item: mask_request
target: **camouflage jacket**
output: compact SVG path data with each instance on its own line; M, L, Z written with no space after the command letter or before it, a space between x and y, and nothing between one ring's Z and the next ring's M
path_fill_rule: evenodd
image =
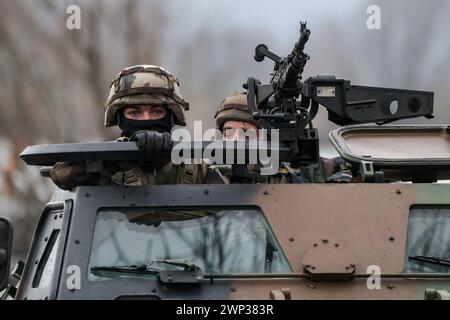
M221 183L218 179L214 179L213 174L205 164L188 164L174 165L171 161L167 164L160 168L145 169L138 165L133 165L122 170L114 174L111 178L111 184L130 186L152 185L171 184L191 184L214 183Z
M75 163L59 162L53 166L50 172L50 177L57 186L62 189L69 190L77 186L88 185L92 185L111 184L129 186L159 185L164 184L221 184L225 182L213 171L209 169L207 165L194 164L180 165L175 165L170 162L161 168L155 169L146 169L134 163L126 162L122 162L118 164L119 168L109 179L105 180L97 174L87 172L85 163Z
M338 157L332 159L320 158L319 163L314 165L297 168L291 168L288 163L282 163L277 174L270 176L263 176L259 175L256 180L251 178L246 181L237 183L266 183L273 184L296 183L347 183L352 181L353 177L351 170L342 158ZM217 167L215 170L220 172L225 183L231 183L231 173L229 169Z
M333 158L329 159L320 157L318 164L300 168L295 170L292 170L291 173L294 180L292 183L347 183L352 181L353 175L348 165L342 158L338 157Z
M135 162L121 161L115 164L111 171L113 173L108 180L98 174L88 172L85 162L75 163L60 162L54 165L50 172L50 177L57 186L62 189L69 190L77 186L88 185L92 185L111 184L129 186L157 185L166 184L202 184L206 183L215 184L223 184L224 182L218 174L214 171L209 169L206 164L188 164L174 165L171 161L160 168L147 168ZM115 141L127 141L127 138L120 138Z

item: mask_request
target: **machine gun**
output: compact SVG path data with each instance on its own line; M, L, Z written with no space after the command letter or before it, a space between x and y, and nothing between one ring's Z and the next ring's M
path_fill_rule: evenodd
M329 76L315 76L302 81L304 67L310 58L304 51L311 33L304 23L300 23L300 35L291 53L283 58L273 53L262 43L255 48L255 60L261 63L266 57L274 61L274 70L270 83L264 84L250 76L244 86L248 92L248 107L254 119L261 121L263 128L279 130L279 141L274 148L270 142L264 147L258 146L259 151L265 148L279 154L279 160L290 162L292 167L314 164L319 161L319 139L318 130L313 127L313 120L317 114L320 104L328 110L329 120L334 123L340 125L371 123L383 124L401 119L423 116L432 119L434 92L360 86L351 85L350 81ZM110 174L106 168L108 163L122 160L131 161L145 160L135 142L45 145L27 147L20 157L29 165L51 166L59 161L85 161L88 172L99 173L107 179ZM226 141L214 141L214 151L233 149L235 155L243 151L246 160L253 147L247 142L242 143ZM185 149L189 151L185 158L191 158L199 151L201 155L206 148L211 148L211 141L181 141L177 146L185 145ZM233 175L246 177L248 173L245 164L232 165ZM48 176L49 168L44 168L41 173Z
M311 77L302 82L302 75L305 66L310 57L303 51L312 31L307 28L306 23L300 22L300 36L289 56L283 58L270 51L264 43L256 46L254 59L260 63L266 57L274 61L275 65L270 83L264 84L250 76L244 86L248 93L248 108L255 120L260 120L265 129L278 129L280 144L286 144L290 151L289 155L279 160L291 162L293 166L311 165L318 162L319 156L319 137L317 129L313 127L312 121L317 114L319 105L324 106L328 111L328 119L335 124L342 125L370 123L384 124L401 119L423 116L427 118L433 118L433 92L361 86L351 85L350 81L342 79L337 79L333 76L321 76Z

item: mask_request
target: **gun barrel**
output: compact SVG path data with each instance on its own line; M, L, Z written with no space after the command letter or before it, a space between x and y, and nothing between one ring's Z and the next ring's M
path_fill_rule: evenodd
M309 59L309 56L303 52L305 45L308 40L310 35L310 29L306 29L301 32L298 43L296 43L292 52L290 62L286 71L285 79L283 87L288 88L297 88L297 81L300 75L301 78L306 61Z
M306 44L309 39L310 34L310 30L308 28L301 33L299 40L295 46L294 51L296 54L301 53L303 52L305 44Z

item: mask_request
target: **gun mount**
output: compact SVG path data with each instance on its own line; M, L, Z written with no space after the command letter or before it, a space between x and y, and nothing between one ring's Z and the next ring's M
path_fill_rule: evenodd
M338 79L334 76L322 76L310 77L306 80L302 81L304 67L310 58L303 50L311 34L305 23L300 22L300 36L292 51L287 57L283 58L270 51L266 45L261 44L256 47L254 59L260 63L266 57L274 61L275 65L270 83L264 84L250 76L244 86L248 91L248 107L254 119L262 121L266 129L279 129L280 142L287 143L291 150L291 156L294 165L305 165L317 163L319 155L319 139L317 130L313 126L312 121L317 114L319 105L324 106L328 111L328 119L335 124L342 125L370 123L384 124L402 119L423 116L427 118L432 118L434 92L350 85L350 80Z

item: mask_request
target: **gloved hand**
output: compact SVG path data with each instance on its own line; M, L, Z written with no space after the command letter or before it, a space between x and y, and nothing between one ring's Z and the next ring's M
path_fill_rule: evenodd
M69 190L76 186L85 185L94 185L98 184L99 180L98 175L93 174L86 171L86 163L77 163L59 162L54 165L50 171L49 175L52 181L60 188L65 190Z
M130 137L130 141L134 141L137 142L139 149L143 152L145 157L145 161L150 163L157 164L162 164L166 163L170 160L170 156L172 148L172 143L171 136L168 132L161 133L156 131L150 130L143 130L135 133Z

